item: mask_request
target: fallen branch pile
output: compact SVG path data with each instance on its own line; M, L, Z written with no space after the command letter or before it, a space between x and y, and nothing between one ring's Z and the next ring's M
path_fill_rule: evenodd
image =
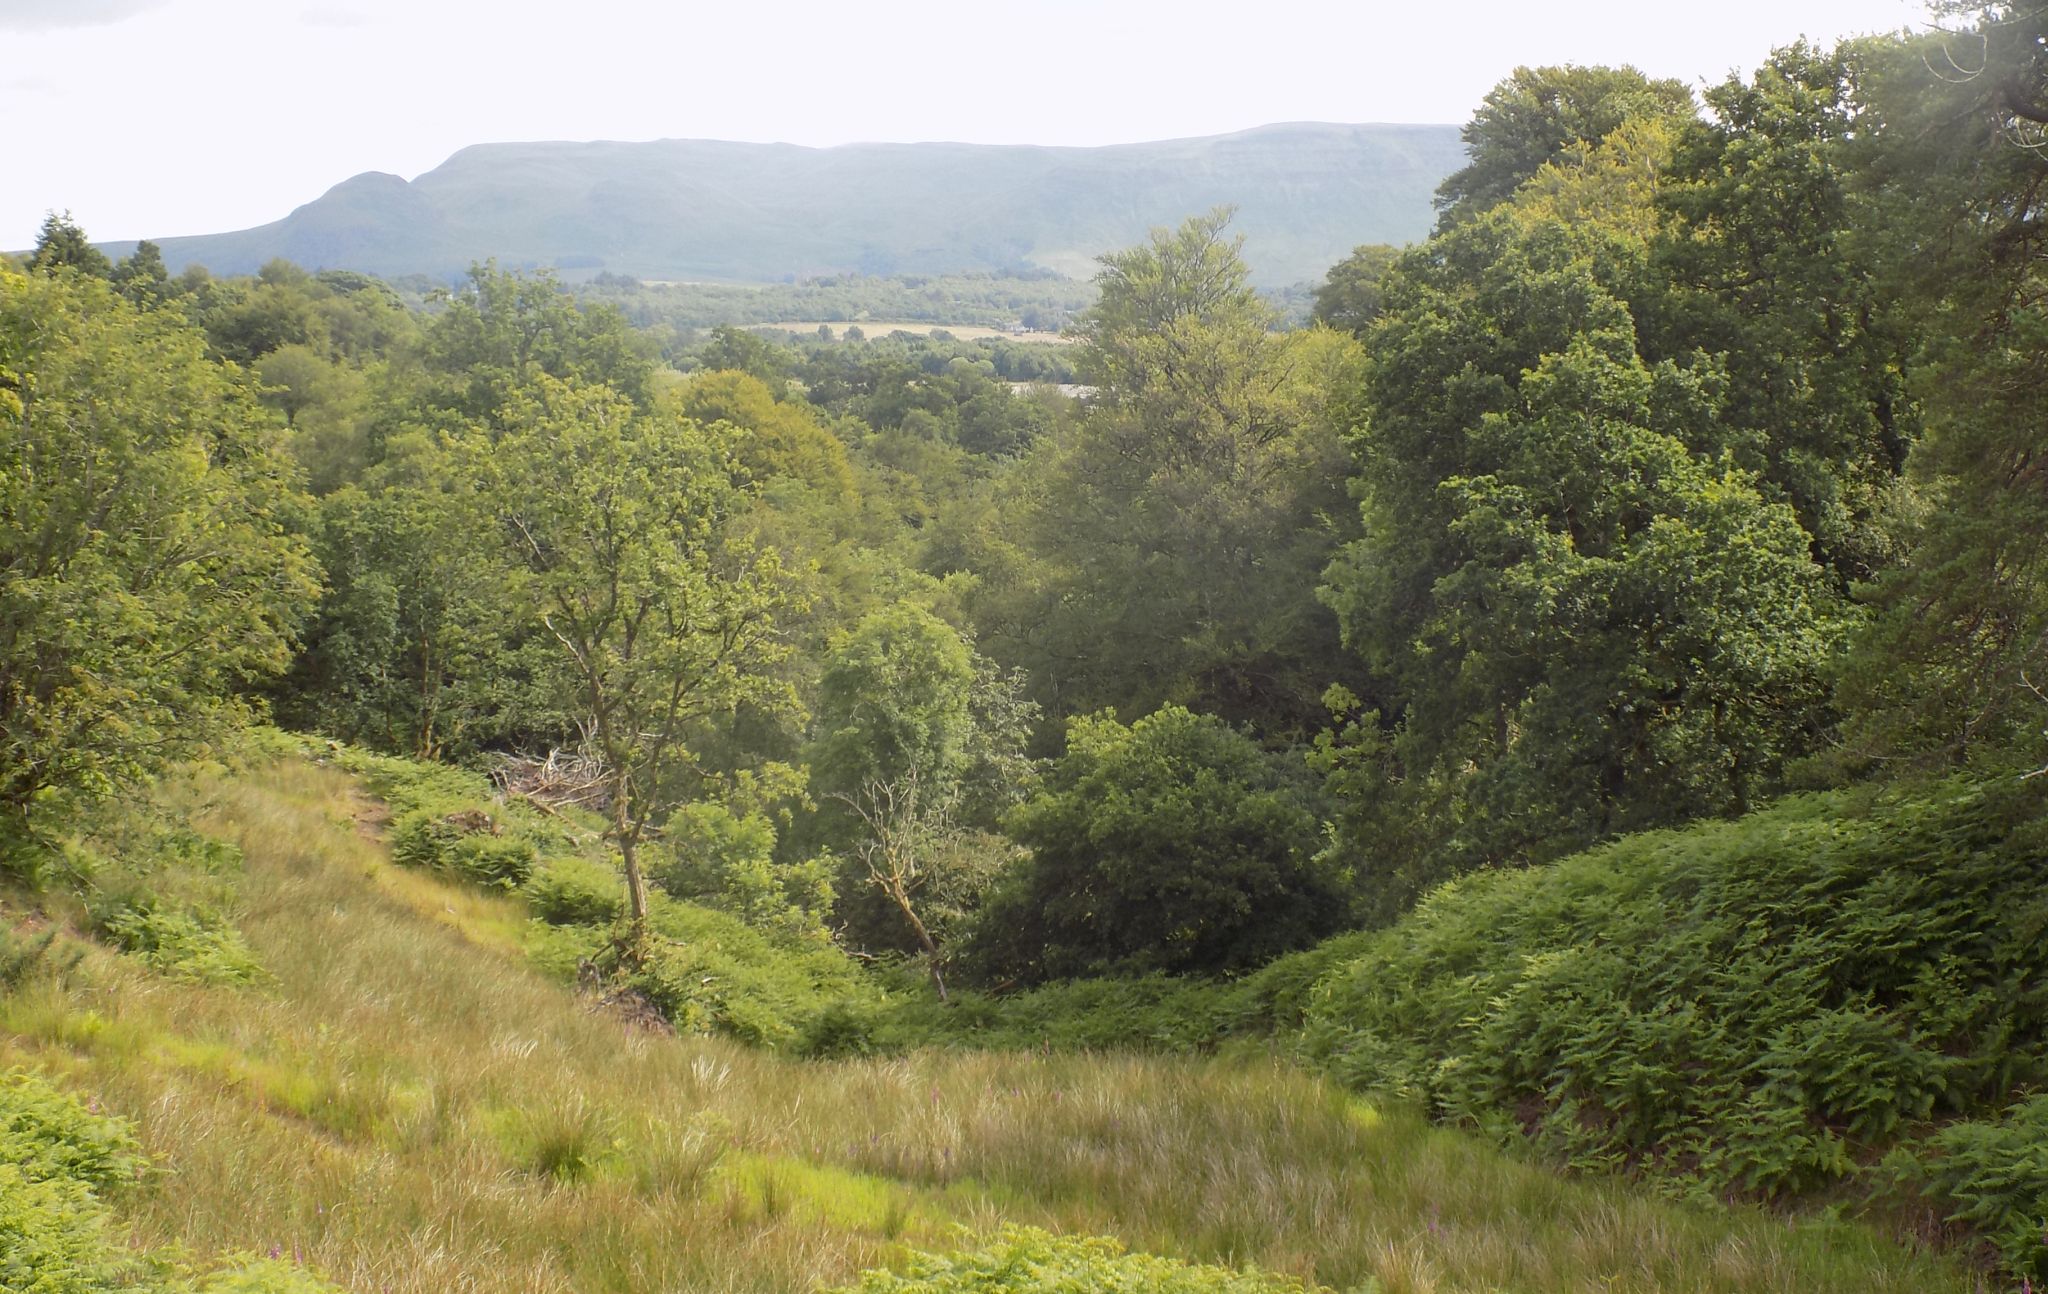
M601 760L584 752L552 749L543 757L528 755L505 755L490 772L493 780L505 794L517 796L551 812L569 805L603 814L611 805L607 770Z

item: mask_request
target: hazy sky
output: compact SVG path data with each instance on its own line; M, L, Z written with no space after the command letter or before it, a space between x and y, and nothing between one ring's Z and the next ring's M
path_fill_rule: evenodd
M1463 122L1488 88L1519 63L1625 63L1697 84L1751 67L1775 45L1914 25L1924 13L1919 0L1731 0L1675 6L1651 0L1388 2L1380 0L948 0L719 0L574 0L0 0L0 115L7 141L0 167L0 247L28 247L47 209L69 208L92 237L110 239L224 231L275 220L353 173L379 169L412 178L466 144L509 140L695 137L826 145L860 140L1094 144L1219 133L1277 121Z

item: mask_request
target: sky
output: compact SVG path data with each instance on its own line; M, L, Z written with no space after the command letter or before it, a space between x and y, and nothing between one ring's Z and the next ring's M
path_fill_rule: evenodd
M218 232L275 221L349 176L372 169L414 178L469 143L535 140L706 138L806 144L914 140L1090 145L1215 134L1282 121L1462 123L1492 85L1518 65L1624 63L1700 86L1753 67L1775 46L1922 25L1922 0L1721 0L1702 6L1648 0L1460 0L1456 3L1371 0L829 0L666 0L0 0L0 248L27 248L48 210L67 210L97 240Z

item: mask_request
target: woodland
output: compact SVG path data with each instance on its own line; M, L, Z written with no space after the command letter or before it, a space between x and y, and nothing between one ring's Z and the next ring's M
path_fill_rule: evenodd
M151 243L112 260L63 214L0 277L0 1286L38 1293L303 1294L349 1290L1365 1291L2034 1289L2048 1274L2048 10L1953 4L1933 32L1788 47L1704 94L1624 67L1517 68L1484 99L1423 242L1364 246L1328 271L1299 327L1258 292L1227 208L1102 257L1091 290L1057 300L1072 344L709 328L627 278L579 288L481 263L457 287L407 295L370 275L273 262L251 277L169 272Z

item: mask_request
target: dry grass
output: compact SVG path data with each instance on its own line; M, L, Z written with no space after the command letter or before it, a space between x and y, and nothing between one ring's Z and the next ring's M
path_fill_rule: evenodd
M841 1280L914 1244L948 1246L958 1223L980 1232L1006 1221L1118 1235L1132 1246L1196 1259L1253 1261L1345 1288L1375 1277L1390 1294L1513 1291L1938 1291L1970 1288L1956 1269L1886 1246L1854 1227L1793 1226L1755 1214L1684 1210L1607 1183L1570 1182L1397 1112L1379 1113L1279 1061L937 1053L877 1061L809 1065L722 1042L636 1033L528 968L517 952L523 915L516 902L397 871L355 823L354 787L339 773L291 760L235 777L205 777L175 793L183 808L246 851L243 929L277 983L258 989L173 984L101 950L64 987L44 982L0 1002L0 1064L33 1063L136 1120L163 1171L121 1204L141 1242L296 1254L355 1290L415 1294L461 1291L793 1291Z

